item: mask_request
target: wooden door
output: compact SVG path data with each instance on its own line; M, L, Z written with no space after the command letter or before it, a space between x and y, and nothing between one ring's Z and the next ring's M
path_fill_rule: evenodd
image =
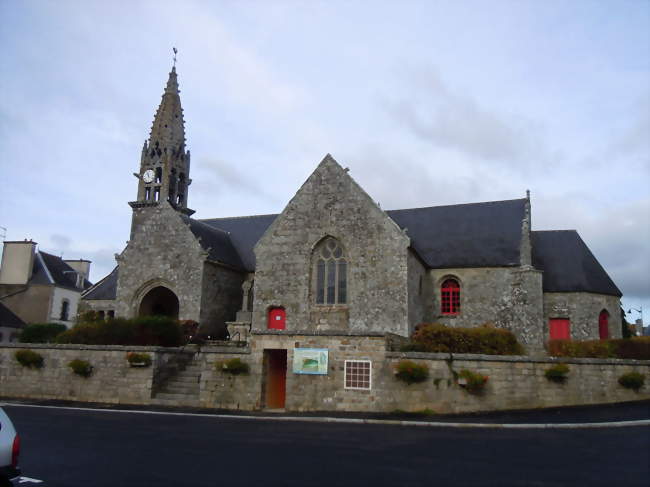
M559 319L550 319L549 323L550 339L554 340L559 339L570 340L570 323L569 319Z
M287 353L287 351L282 349L269 349L264 350L265 370L264 392L265 398L265 407L271 409L281 409L285 407L286 391Z
M602 310L599 316L599 336L601 340L609 338L609 327L608 322L609 318L609 314L606 310Z

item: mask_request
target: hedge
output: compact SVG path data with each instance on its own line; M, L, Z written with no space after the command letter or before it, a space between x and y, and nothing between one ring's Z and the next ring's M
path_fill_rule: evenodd
M548 343L548 353L552 356L563 357L586 358L612 358L646 360L650 360L650 337L636 337L627 339L614 339L582 341L560 340L550 340Z
M80 323L58 336L55 342L59 343L88 344L95 345L122 345L175 347L183 344L183 332L177 320L171 318L158 316L129 319L118 318L103 322L96 322Z
M473 328L453 328L438 324L420 324L416 328L409 343L399 350L404 351L436 352L443 353L462 353L494 355L521 355L526 352L511 331L487 325Z
M30 324L25 326L20 333L19 341L23 343L51 343L55 342L56 337L68 329L65 325L57 323L42 323L38 324Z

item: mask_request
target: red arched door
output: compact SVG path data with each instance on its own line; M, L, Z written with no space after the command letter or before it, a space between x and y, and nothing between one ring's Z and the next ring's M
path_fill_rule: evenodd
M285 309L280 307L281 308L273 308L269 309L268 316L268 329L275 329L284 330L286 327L286 313Z
M606 310L600 311L599 320L599 336L601 340L609 338L609 329L608 324L609 318L609 314Z

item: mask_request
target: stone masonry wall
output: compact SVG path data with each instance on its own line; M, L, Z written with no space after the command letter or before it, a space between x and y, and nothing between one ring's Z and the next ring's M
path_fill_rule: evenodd
M434 300L432 299L433 291L433 287L429 276L426 269L420 260L416 257L412 251L409 251L408 258L408 308L409 330L409 336L413 333L415 326L421 323L429 321L433 314Z
M182 355L193 354L195 362L201 364L199 405L208 408L252 410L265 408L265 399L262 394L265 382L264 351L270 349L287 350L286 411L354 411L381 412L430 410L437 413L453 413L610 403L650 399L650 361L552 358L390 352L386 350L386 338L382 336L328 335L303 335L270 332L255 336L249 348L213 347L174 349L108 346L39 345L19 346L12 344L0 346L0 398L58 399L125 404L150 404L154 379L180 359ZM327 375L305 375L292 373L294 348L326 348L329 354ZM372 385L370 390L345 389L345 360L371 360ZM395 378L395 366L402 360L410 360L428 367L429 377L425 382L409 385ZM464 369L490 376L481 395L470 394L457 383L457 374ZM38 370L26 369L15 361L14 352L22 348L34 349L45 357L45 366ZM239 358L250 365L250 375L231 376L216 368L214 364L232 358ZM623 388L617 381L621 374L636 370L646 376L646 384L637 392ZM546 369L560 361L569 365L568 379L564 385L548 381L544 375ZM154 360L152 367L132 368L126 362L126 351L148 351ZM87 360L95 367L93 375L86 379L75 375L66 364L76 358ZM188 397L187 406L195 406L194 397ZM177 406L184 406L183 399L178 399Z
M140 347L34 344L3 344L0 348L0 397L73 400L79 401L130 404L146 404L150 403L153 372L156 366L156 347ZM39 369L26 368L15 360L15 351L23 349L30 349L44 356L44 366ZM151 354L155 364L149 367L130 367L125 355L130 351L145 351ZM77 375L68 367L68 363L76 358L88 361L94 368L92 375L86 378Z
M393 332L408 336L407 258L409 239L360 187L335 160L328 155L304 184L256 245L255 250L257 264L254 287L253 329L264 330L267 326L268 307L284 307L286 311L286 329L294 331L318 331ZM313 269L311 258L313 248L326 236L332 236L342 244L348 265L347 276L347 304L334 306L316 305L313 290Z
M246 276L245 273L238 272L219 265L208 262L204 265L203 285L201 295L201 310L200 319L202 335L209 335L220 340L226 337L226 322L235 320L236 312L241 308L242 300L242 284Z
M116 305L116 316L129 318L137 315L141 300L148 291L159 285L169 288L179 299L179 319L200 321L201 295L204 262L207 256L178 213L164 200L158 207L135 209L134 213L146 215L142 223L134 227L133 237L118 259L120 267L118 279Z
M542 274L538 271L517 267L502 267L498 268L476 268L434 269L429 271L432 289L433 315L429 317L430 321L456 327L475 327L487 323L511 330L522 344L531 349L541 349L543 343L542 326ZM459 283L461 288L460 292L461 310L459 316L442 315L440 288L442 283L449 277L455 278Z
M614 338L621 338L622 334L620 306L620 298L613 296L590 293L544 293L544 336L549 338L549 319L554 318L569 318L571 336L572 340L594 340L599 339L599 315L602 310L607 310L609 314L609 337Z

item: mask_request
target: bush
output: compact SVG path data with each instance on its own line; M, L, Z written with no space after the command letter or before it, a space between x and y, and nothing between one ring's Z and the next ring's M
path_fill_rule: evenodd
M72 369L74 373L81 376L85 378L89 377L93 371L93 366L89 362L79 359L75 359L68 363L68 366Z
M420 324L416 328L409 345L402 347L403 351L437 352L446 353L466 353L496 355L520 355L525 353L524 348L518 343L514 334L508 330L497 328L487 324L477 328L453 328L438 324Z
M645 381L645 377L643 374L636 372L629 372L619 377L618 381L620 385L626 388L631 389L637 391L643 386Z
M163 346L168 347L180 346L183 342L183 333L177 321L171 318L158 316L129 319L117 318L104 322L86 322L78 324L57 337L57 343L91 344L100 345Z
M249 371L249 365L241 360L240 358L234 358L227 360L215 363L215 367L225 373L228 373L234 375L248 375Z
M15 352L15 358L22 366L30 368L42 368L44 360L42 356L38 353L31 350L19 350Z
M467 392L474 394L478 394L482 393L487 382L489 377L487 376L464 369L458 374L459 382L458 380L459 385L463 386Z
M395 375L397 379L406 382L408 385L425 381L429 375L428 367L426 365L420 364L407 360L401 360L395 367Z
M567 378L567 374L569 373L569 368L566 364L560 363L552 366L545 370L545 377L549 380L554 382L561 383L565 382Z
M147 353L143 353L129 352L126 357L130 365L134 366L138 365L142 365L147 367L152 364L152 360L151 355Z
M66 325L55 323L44 323L42 324L30 324L25 326L22 330L19 337L19 341L23 343L51 343L55 342L56 337L67 330Z
M625 359L650 360L650 337L636 337L627 339L614 339L582 341L560 340L550 340L548 343L548 352L550 356L584 358L616 358Z

